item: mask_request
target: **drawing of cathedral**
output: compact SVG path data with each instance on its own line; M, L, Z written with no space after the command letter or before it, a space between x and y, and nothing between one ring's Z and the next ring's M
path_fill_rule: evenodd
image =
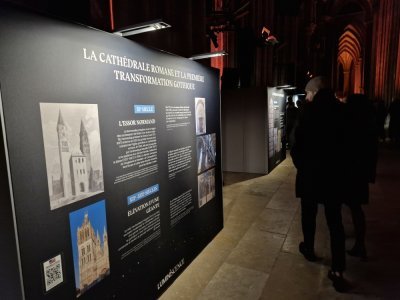
M59 112L57 126L58 147L60 170L60 178L55 180L53 175L51 179L52 192L51 195L52 209L80 200L89 196L94 193L103 192L103 181L102 170L93 170L92 163L91 150L89 138L84 122L81 120L79 136L79 151L73 151L71 145L67 132L67 127L65 123L60 108Z
M110 270L108 240L107 232L105 226L103 231L102 242L100 238L99 232L96 233L90 221L88 213L86 212L81 226L77 228L77 244L78 252L79 274L79 286L76 286L79 290L78 296L82 294L94 284L109 274Z

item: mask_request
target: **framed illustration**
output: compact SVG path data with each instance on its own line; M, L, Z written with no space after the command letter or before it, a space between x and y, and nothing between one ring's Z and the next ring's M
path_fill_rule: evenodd
M104 185L99 124L98 109L96 104L40 103L41 118L45 153L50 205L51 210L55 209L100 193L104 191Z

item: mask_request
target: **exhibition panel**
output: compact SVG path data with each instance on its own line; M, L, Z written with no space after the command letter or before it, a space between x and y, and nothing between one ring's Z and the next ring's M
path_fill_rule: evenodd
M268 102L267 106L268 114L267 118L268 122L267 126L268 128L268 172L270 172L286 158L286 107L287 95L284 89L280 87L269 87L268 90Z
M222 117L222 164L224 172L241 172L257 174L268 174L267 135L267 109L266 104L267 92L267 88L262 87L223 89L221 95Z
M222 91L223 157L223 171L232 172L240 172L260 174L268 174L286 158L286 102L289 94L285 88L279 87L262 87L260 88L251 88L227 89Z
M155 299L166 289L223 227L220 128L220 104L218 72L187 59L145 47L116 35L0 5L0 71L2 136L5 152L0 159L6 162L8 173L3 176L1 186L10 186L8 196L3 198L1 207L9 206L15 233L23 299L127 299Z

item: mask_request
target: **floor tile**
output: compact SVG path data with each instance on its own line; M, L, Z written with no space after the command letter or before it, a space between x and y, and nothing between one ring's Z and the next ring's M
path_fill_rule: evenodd
M298 252L298 244L302 239L300 200L294 197L294 187L296 171L289 156L268 175L234 174L225 178L227 184L223 187L224 203L224 228L175 281L160 299L165 300L219 299L226 300L260 300L346 299L359 300L357 299L385 300L400 299L400 258L400 197L400 151L390 148L381 148L376 183L370 186L370 203L364 207L367 225L366 243L368 254L368 261L362 263L359 259L347 256L347 269L344 275L352 285L352 290L345 294L339 294L333 288L326 274L330 268L330 240L325 218L323 206L319 206L315 244L315 251L322 259L316 263L310 263ZM346 233L346 246L348 250L354 244L354 230L349 208L343 207L343 222Z
M270 272L281 249L285 237L282 235L259 230L256 225L253 225L246 233L238 244L227 258L227 262L233 264L243 267L268 273Z
M268 274L237 266L226 263L224 263L207 286L202 293L197 299L200 300L257 300L260 296L264 286L268 278Z
M256 221L257 227L261 230L273 233L283 234L286 235L288 231L292 221L294 217L294 212L285 210L277 209L273 209L265 208L261 213Z

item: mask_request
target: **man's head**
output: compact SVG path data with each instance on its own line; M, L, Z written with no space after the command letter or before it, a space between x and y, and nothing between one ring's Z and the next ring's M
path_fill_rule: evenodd
M313 99L315 95L320 89L329 88L330 86L328 81L326 77L322 76L317 76L313 78L306 84L305 90L306 92L306 101L307 101L311 102Z

